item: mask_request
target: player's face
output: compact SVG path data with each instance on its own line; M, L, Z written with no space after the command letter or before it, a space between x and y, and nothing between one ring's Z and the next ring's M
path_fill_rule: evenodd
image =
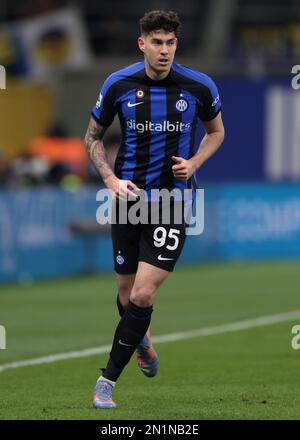
M178 41L174 33L175 32L167 32L163 30L159 30L152 32L146 36L142 36L138 38L138 44L141 51L144 52L145 56L150 68L152 68L155 72L160 73L168 72L174 59Z

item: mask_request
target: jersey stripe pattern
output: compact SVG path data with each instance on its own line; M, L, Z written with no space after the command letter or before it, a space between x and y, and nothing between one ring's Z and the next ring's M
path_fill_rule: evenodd
M152 189L172 189L177 188L184 189L190 187L190 183L179 180L173 177L172 167L174 163L172 156L182 157L188 160L195 152L195 133L197 124L201 121L209 121L215 118L221 109L221 103L216 85L212 79L205 74L177 64L173 63L169 74L165 79L158 81L153 80L147 76L144 62L140 62L113 73L107 78L102 87L96 103L92 110L92 116L99 125L108 127L113 121L116 114L118 114L121 128L121 142L115 165L115 173L118 178L132 180L139 188L144 189L148 192Z

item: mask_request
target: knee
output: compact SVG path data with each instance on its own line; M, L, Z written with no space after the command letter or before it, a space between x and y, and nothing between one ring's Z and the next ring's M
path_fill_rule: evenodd
M143 307L148 307L152 305L154 301L154 297L156 289L155 286L134 286L131 292L130 299L132 302L138 306Z

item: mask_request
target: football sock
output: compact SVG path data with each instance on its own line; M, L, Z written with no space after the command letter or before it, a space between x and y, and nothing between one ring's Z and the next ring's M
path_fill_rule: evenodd
M126 308L124 308L124 307L121 303L119 298L119 294L117 295L117 299L116 301L120 317L122 317L124 314L126 310ZM147 334L147 331L146 332Z
M106 368L102 369L103 373L103 377L115 382L118 378L130 359L146 332L150 323L153 306L145 307L140 307L130 301L129 304L118 325L115 332L114 338L109 360Z
M124 307L121 303L120 301L119 294L117 296L117 305L120 317L122 317L124 314L126 309Z
M115 386L115 382L103 377L104 376L100 376L97 381L97 382L102 381L106 382L110 384L114 387Z

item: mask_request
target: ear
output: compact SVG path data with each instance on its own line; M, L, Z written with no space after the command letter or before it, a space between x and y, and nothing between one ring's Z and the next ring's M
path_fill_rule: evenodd
M144 52L145 44L144 38L141 36L139 36L137 42L138 40L138 46L141 51Z

